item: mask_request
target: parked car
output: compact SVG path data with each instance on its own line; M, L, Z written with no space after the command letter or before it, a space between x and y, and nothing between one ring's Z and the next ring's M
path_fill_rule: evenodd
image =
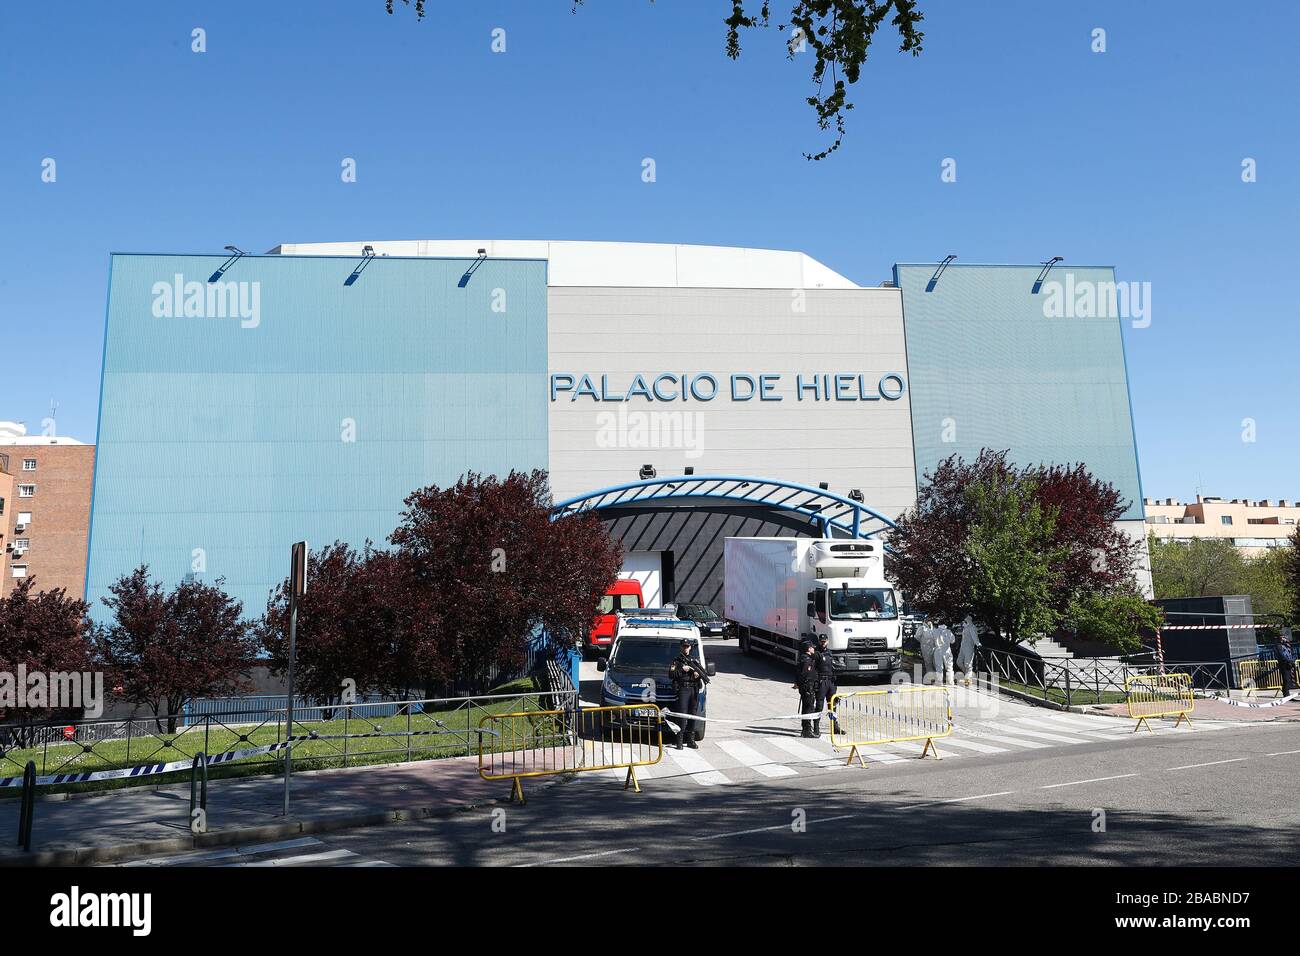
M644 597L640 583L633 579L618 579L602 597L598 606L597 615L584 647L584 651L588 657L596 657L607 652L613 643L617 626L619 613L640 609L644 606Z
M687 638L693 642L692 656L702 664L710 677L716 673L715 665L705 660L704 647L698 628L691 622L658 617L625 616L608 659L597 661L597 668L605 674L602 684L601 701L603 707L644 703L672 710L676 704L677 695L667 669L678 653L682 639ZM606 722L607 728L629 725L652 726L658 712L653 706L642 709L608 712ZM708 688L706 684L699 695L698 716L706 716ZM704 739L706 723L700 720L695 726L697 739Z
M708 605L696 603L680 603L675 605L677 617L695 623L699 629L703 637L724 638L729 636L725 620L713 608Z

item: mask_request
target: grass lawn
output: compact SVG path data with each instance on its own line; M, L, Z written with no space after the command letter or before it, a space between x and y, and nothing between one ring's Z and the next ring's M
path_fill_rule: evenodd
M406 715L373 718L366 715L378 709L367 705L335 709L333 715L310 709L305 721L295 712L294 735L312 733L324 737L349 737L345 739L299 741L293 747L294 768L308 770L473 755L478 752L478 735L474 733L484 715L541 710L540 696L532 679L526 676L488 691L489 695L511 694L528 695ZM93 743L59 742L0 755L0 777L21 776L27 760L35 761L38 775L108 770L191 759L202 751L210 756L277 743L284 739L283 722L273 719L261 723L229 724L214 717L168 733L150 720L136 719L131 737ZM189 769L153 776L42 787L40 793L95 791L189 780ZM209 768L210 780L271 773L281 771L283 751L244 758ZM0 798L20 796L21 788L0 789ZM398 737L357 737L369 733L402 734ZM484 741L488 750L502 745L490 736ZM406 737L408 730L429 732Z

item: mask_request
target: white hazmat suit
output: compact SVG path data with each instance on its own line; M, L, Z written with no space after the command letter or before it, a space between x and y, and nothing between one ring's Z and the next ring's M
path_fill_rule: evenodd
M950 629L945 625L941 625L935 629L934 669L941 682L950 685L954 683L954 664L952 646L956 642L956 638Z
M923 679L933 671L935 640L935 628L929 621L922 621L918 627L916 635L920 650L923 670Z
M965 674L968 682L973 663L976 649L981 646L978 636L978 630L972 617L968 615L964 620L962 626L962 640L957 660L958 668Z

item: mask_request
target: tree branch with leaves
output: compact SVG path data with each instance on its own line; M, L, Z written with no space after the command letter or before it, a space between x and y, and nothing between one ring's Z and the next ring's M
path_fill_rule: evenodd
M783 33L790 26L796 31L787 43L787 57L792 60L807 46L815 53L811 78L816 91L805 100L816 112L819 129L835 131L835 138L829 146L815 153L804 153L806 160L821 161L839 148L846 134L845 114L855 107L848 99L848 87L857 83L877 33L887 22L900 37L899 52L919 56L923 49L924 33L918 28L924 17L916 0L793 0L788 23L777 23L777 29ZM734 61L741 56L741 32L772 27L771 0L731 0L731 12L726 18L725 54ZM403 0L421 21L426 16L427 0ZM395 0L385 0L388 15L394 12ZM573 0L573 11L585 1Z

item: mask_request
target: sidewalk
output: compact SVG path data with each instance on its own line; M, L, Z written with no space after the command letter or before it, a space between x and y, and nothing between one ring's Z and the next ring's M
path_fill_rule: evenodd
M196 837L190 833L188 819L190 788L188 783L156 789L144 787L62 799L39 799L35 803L31 853L16 848L20 799L0 801L0 865L71 865L116 860L147 854L166 853L352 827L422 819L506 799L511 791L509 782L481 780L476 756L367 767L298 772L293 775L289 818L282 817L283 779L280 775L210 780L207 799L208 833ZM556 782L553 776L526 783L529 790Z

